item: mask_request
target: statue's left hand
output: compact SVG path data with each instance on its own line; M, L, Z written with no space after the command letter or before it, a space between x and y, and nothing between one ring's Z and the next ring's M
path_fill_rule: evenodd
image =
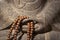
M43 32L41 31L45 29L43 28L47 28L42 24L44 23L39 22L38 19L33 19L29 18L31 19L24 19L22 22L23 25L22 28L23 31L26 32L28 28L27 23L29 22L33 22L34 24L34 28L35 30L33 31L38 32Z

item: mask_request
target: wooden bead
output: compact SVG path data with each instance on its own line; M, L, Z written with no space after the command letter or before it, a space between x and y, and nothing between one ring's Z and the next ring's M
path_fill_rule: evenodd
M19 25L19 22L16 24Z

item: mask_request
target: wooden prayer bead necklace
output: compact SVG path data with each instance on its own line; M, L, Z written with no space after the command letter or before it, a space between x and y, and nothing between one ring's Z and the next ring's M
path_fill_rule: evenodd
M33 22L30 22L26 25L28 25L27 36L27 40L31 40L32 39L33 29L34 29Z
M14 29L13 40L17 40L17 35L19 31L18 29L20 29L19 24L20 26L21 20L29 18L25 16L18 16L18 17L13 23L9 31L8 37L7 40L11 40L11 36ZM33 27L33 22L29 22L28 24L27 22L28 27L27 34L27 40L33 39L32 38L33 31L34 25Z

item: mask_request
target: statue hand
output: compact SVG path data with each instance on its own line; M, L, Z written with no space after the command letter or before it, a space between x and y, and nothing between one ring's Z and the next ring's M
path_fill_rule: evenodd
M34 30L36 33L41 32L39 33L44 33L48 31L50 31L50 27L46 26L47 25L43 22L42 18L41 20L39 19L33 19L29 18L31 19L26 19L22 21L23 24L22 29L24 32L28 32L27 31L28 28L27 23L32 21L33 23L34 21L34 29L36 30Z
M33 31L37 32L41 31L43 29L42 25L43 26L42 24L38 23L34 25L34 29L36 30ZM23 31L26 32L27 32L28 26L27 25L23 25L22 28Z
M42 32L40 31L44 30L45 26L44 27L43 23L39 22L38 19L33 19L29 18L31 19L26 19L22 21L23 27L22 25L22 30L25 32L27 32L28 27L27 24L29 22L34 22L34 28L35 30L33 31L38 32Z

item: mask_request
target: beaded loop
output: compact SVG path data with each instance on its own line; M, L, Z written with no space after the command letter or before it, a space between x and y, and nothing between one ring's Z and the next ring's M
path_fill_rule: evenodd
M8 37L7 40L11 40L11 34L13 33L13 40L17 40L17 34L20 34L18 32L20 31L17 29L20 29L20 26L18 26L22 24L20 24L21 22L21 20L29 18L25 16L18 16L18 18L16 18L16 19L13 23L9 31ZM27 22L28 27L27 34L27 40L30 40L32 38L33 30L34 26L33 28L33 22L29 22L28 24ZM13 29L14 30L14 34L13 31Z

